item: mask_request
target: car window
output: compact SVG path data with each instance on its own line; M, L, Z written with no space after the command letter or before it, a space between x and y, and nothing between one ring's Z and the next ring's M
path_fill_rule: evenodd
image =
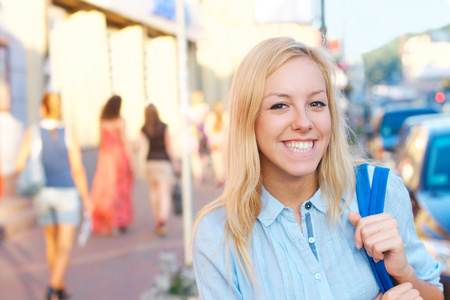
M380 129L380 133L384 138L388 137L398 135L403 123L408 117L423 114L432 113L435 111L425 110L413 110L411 111L402 111L387 113L384 115Z
M425 173L424 188L428 190L433 189L450 189L450 156L448 155L450 152L450 135L446 135L444 136L440 136L435 138L431 141L429 153L427 161L425 163Z
M396 161L397 169L402 178L404 182L410 189L415 190L418 186L419 181L422 168L423 156L424 156L428 140L428 133L423 127L419 126L414 126L411 130L410 134L407 138L405 145L402 152L397 154Z
M386 114L384 118L383 119L381 127L380 132L383 137L387 137L398 134L399 131L403 122L408 116L409 115L403 114Z

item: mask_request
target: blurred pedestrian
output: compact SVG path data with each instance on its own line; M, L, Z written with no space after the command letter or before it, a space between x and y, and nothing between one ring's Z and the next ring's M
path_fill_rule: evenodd
M228 124L228 115L226 111L222 100L216 100L213 106L213 110L207 114L205 121L205 132L207 139L207 143L210 154L215 180L216 187L222 187L225 179L225 156L224 156L226 141L226 132Z
M11 105L8 91L7 93L0 93L0 182L0 199L3 195L8 196L14 193L14 181L16 177L15 159L24 134L24 126L18 119L13 116L10 109Z
M170 137L168 125L160 120L158 110L154 104L149 104L145 110L145 122L141 130L140 138L136 144L136 152L148 141L149 146L147 157L146 173L149 186L149 198L155 220L155 231L158 235L163 236L167 234L168 229L167 222L171 206L172 192L174 184L174 173L180 173L180 166L178 160L174 157L172 147L172 142Z
M193 262L201 299L443 299L442 285L439 281L441 268L428 252L415 233L409 195L401 179L392 173L387 180L385 213L361 218L355 193L355 167L365 162L347 142L347 127L339 105L334 76L337 66L328 53L318 48L309 47L290 38L279 37L263 41L247 54L234 76L230 94L230 129L227 156L227 175L223 195L199 212L196 220L193 242ZM388 273L397 284L383 295L365 252L377 262L382 260ZM375 167L369 166L367 176L372 176Z
M119 232L124 233L133 219L133 206L132 199L133 177L130 148L126 135L126 121L120 115L122 100L120 96L114 95L106 102L101 113L100 120L100 144L98 152L98 159L96 171L92 182L91 197L95 207L92 220L93 224L93 232L104 235L114 235Z
M58 95L48 93L44 95L40 111L42 119L39 125L42 143L42 157L46 178L46 186L40 190L33 200L38 222L43 227L46 246L46 255L50 273L49 284L46 296L48 300L61 299L68 299L69 295L66 289L65 276L69 263L77 225L79 224L81 206L80 195L82 202L83 208L87 214L91 214L91 205L89 197L87 180L78 143L68 127L65 127L61 121L61 103ZM17 170L22 170L30 153L31 132L28 128L16 160Z
M206 177L206 168L208 164L209 157L209 153L207 145L207 137L205 133L204 126L205 118L209 111L209 105L204 102L203 95L200 91L193 91L191 94L191 104L189 110L189 139L191 167L194 180L197 184L203 183Z

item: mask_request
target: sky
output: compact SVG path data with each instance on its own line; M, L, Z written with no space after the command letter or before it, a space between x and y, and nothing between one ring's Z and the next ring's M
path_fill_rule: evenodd
M330 38L342 38L343 42L344 50L351 61L355 62L361 59L361 54L377 48L381 46L404 33L419 33L427 30L441 27L450 24L450 0L325 0L325 24Z

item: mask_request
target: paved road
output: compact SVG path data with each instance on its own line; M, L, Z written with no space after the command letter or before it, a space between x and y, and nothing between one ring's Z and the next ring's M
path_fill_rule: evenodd
M154 222L147 197L148 187L143 179L136 179L134 191L135 219L127 233L113 237L92 236L85 248L75 247L67 277L67 284L73 296L72 300L89 299L139 299L143 292L149 289L158 270L158 255L163 252L174 252L181 266L183 262L183 232L181 216L171 215L169 222L169 232L167 236L162 238L154 234L153 229ZM20 235L0 244L0 300L23 300L44 299L48 275L45 257L44 239L40 228L36 227ZM221 192L215 188L208 182L194 187L194 213L214 198ZM83 157L90 182L94 172L97 155L95 150L84 150Z

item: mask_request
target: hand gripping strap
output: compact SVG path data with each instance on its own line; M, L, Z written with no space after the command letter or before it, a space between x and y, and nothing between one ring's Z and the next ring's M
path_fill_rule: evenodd
M385 196L387 181L389 173L389 169L376 166L375 168L372 181L372 188L370 188L370 183L367 169L368 165L364 164L356 167L356 190L358 203L361 217L382 213L384 209ZM368 256L368 259L377 281L383 293L393 287L392 281L384 266L384 261L382 260L377 263L372 258Z

